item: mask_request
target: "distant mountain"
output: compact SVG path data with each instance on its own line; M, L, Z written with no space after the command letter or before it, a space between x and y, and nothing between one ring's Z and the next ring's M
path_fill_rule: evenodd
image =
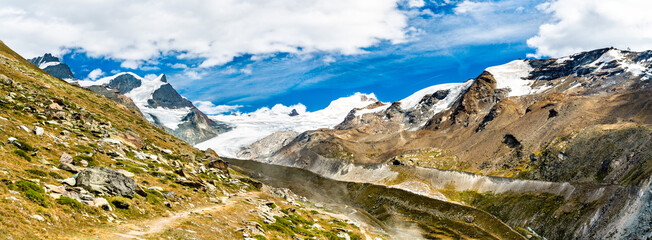
M75 77L70 69L70 67L64 63L60 62L58 58L49 53L47 53L41 57L36 57L28 60L29 61L54 77L66 80L70 80L75 79Z
M289 133L296 132L301 132L323 128L331 128L342 122L352 109L360 109L377 106L381 106L385 103L379 102L373 94L357 93L351 96L339 98L333 101L324 109L312 112L307 112L304 105L288 107L279 104L271 108L263 108L251 113L239 113L227 115L220 115L210 116L215 120L233 125L233 130L201 143L195 146L201 149L211 148L222 156L231 157L243 157L257 155L251 152L249 147L245 147L258 141L275 132L284 131ZM266 153L283 146L278 144L291 137L296 137L291 134L282 134L268 140L258 146L254 152Z
M99 89L109 89L129 97L143 114L147 120L163 127L165 130L191 144L195 144L212 138L223 132L228 131L230 127L212 120L199 110L188 100L180 95L167 81L166 75L162 74L156 78L148 80L130 72L128 73L121 73L94 81L85 80L76 82L81 86L92 90L99 87ZM102 94L104 90L95 92Z
M432 86L391 104L378 104L352 110L342 122L333 128L312 130L301 133L281 132L273 134L245 147L242 156L270 163L303 168L333 179L343 179L412 189L423 194L434 195L452 201L461 201L489 212L515 228L531 230L549 239L644 239L649 238L652 190L652 51L636 52L604 48L555 59L536 59L516 60L502 65L490 67L467 82Z
M212 120L197 108L188 100L180 95L167 81L166 76L162 74L158 78L150 80L145 79L133 73L121 73L95 81L75 79L68 65L60 62L58 58L49 54L28 60L53 76L81 86L128 107L151 122L160 126L173 135L191 144L195 144L212 138L223 132L228 131L230 127Z

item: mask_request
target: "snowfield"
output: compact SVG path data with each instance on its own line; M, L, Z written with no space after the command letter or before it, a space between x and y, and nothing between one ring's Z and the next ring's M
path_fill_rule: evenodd
M214 138L198 144L195 147L203 150L209 148L215 150L220 156L231 157L235 157L242 147L247 146L275 132L289 130L301 132L323 128L331 128L342 122L349 112L355 108L363 108L369 105L378 102L374 94L367 94L357 93L351 96L340 98L331 102L329 106L324 109L313 112L306 111L306 107L301 104L290 106L286 106L278 104L271 108L265 107L251 113L239 113L231 115L216 115L210 116L212 119L230 124L235 128L228 132L221 134ZM300 114L296 116L288 116L294 108Z

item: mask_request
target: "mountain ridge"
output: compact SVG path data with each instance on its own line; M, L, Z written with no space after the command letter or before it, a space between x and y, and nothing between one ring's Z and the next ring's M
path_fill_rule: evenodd
M215 122L209 118L189 101L179 94L168 82L165 74L161 74L155 79L147 80L131 72L118 73L112 76L102 78L94 81L90 80L78 80L73 77L67 64L61 63L59 59L48 53L41 57L34 58L30 61L52 75L65 80L73 84L77 84L132 109L148 120L162 127L170 133L192 144L202 142L230 129L226 124ZM71 75L60 75L60 69L68 69Z

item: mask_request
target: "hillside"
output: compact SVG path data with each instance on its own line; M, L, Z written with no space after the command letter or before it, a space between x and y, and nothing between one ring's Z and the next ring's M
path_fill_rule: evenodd
M0 212L0 239L112 239L121 238L228 239L248 237L266 238L264 236L288 239L299 232L324 239L330 236L361 236L361 230L340 218L334 218L318 209L309 209L307 202L263 185L229 169L227 164L211 150L201 151L146 121L133 110L88 90L49 75L17 54L0 42ZM300 219L309 224L320 223L321 229L297 227L287 219Z
M252 156L263 161L308 169L334 179L382 184L417 191L451 201L459 201L483 209L516 227L530 227L549 239L584 238L607 236L617 239L652 234L648 223L650 194L646 192L652 180L652 79L652 51L636 52L605 48L556 59L516 60L506 64L488 68L476 78L464 83L429 87L391 105L354 109L336 128L307 131L296 136L272 135L268 138L286 141L287 145L260 149L260 145L251 145L264 155ZM537 210L553 196L562 196L562 200L550 208ZM630 203L638 207L629 210Z

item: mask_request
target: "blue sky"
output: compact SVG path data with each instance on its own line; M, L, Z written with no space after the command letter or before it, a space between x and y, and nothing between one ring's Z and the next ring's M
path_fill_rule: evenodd
M117 72L132 71L142 76L166 74L170 83L183 95L192 101L209 101L215 105L233 106L221 108L249 112L265 106L303 104L311 111L324 108L334 99L351 95L356 92L375 93L379 100L387 102L399 100L418 90L435 84L464 81L477 76L487 67L505 63L518 58L560 56L583 50L612 46L650 49L650 36L637 34L642 30L629 28L631 20L652 23L650 16L643 19L627 19L635 9L646 9L646 2L625 0L621 11L614 11L607 0L476 0L343 0L197 1L181 6L169 1L141 4L124 1L90 4L80 1L76 9L53 8L48 1L35 0L28 3L7 2L8 7L0 10L0 21L4 19L14 36L2 39L28 58L46 52L55 52L71 67L77 78L85 79L112 75ZM22 25L35 27L34 21L43 21L43 29L26 30ZM613 37L615 31L623 32L619 38ZM611 34L595 35L605 30ZM597 18L612 21L593 21Z

